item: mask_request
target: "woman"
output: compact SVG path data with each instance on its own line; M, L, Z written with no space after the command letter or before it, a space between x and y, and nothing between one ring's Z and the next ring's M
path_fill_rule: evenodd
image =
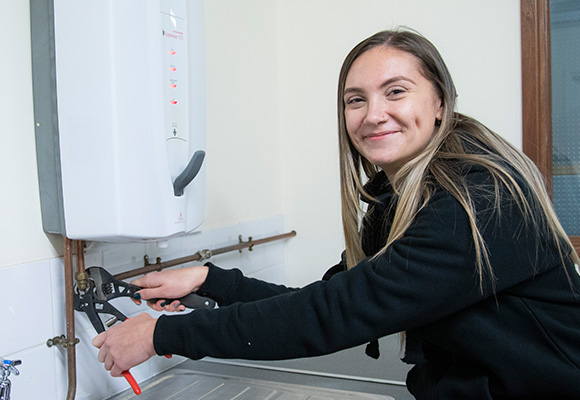
M540 176L533 164L510 144L478 122L454 111L456 94L450 75L436 48L422 36L406 30L380 32L358 44L346 58L339 77L338 104L342 207L347 259L333 268L330 278L296 290L247 278L236 270L223 270L213 265L150 274L135 281L143 298L178 298L192 291L215 298L221 307L214 311L200 310L184 315L154 319L145 313L98 335L92 343L100 348L99 359L114 376L156 354L179 354L195 359L207 356L226 358L281 359L321 355L366 343L396 332L406 332L405 362L415 364L407 379L408 390L418 399L580 399L580 279L573 266L580 261L554 214ZM183 307L174 302L165 306L166 310ZM362 219L361 200L368 206ZM153 308L162 310L160 301Z

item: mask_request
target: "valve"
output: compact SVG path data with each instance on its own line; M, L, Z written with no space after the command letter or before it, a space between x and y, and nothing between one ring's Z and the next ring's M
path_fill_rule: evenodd
M2 360L2 362L0 365L0 400L10 400L11 382L8 378L11 373L17 376L19 373L18 369L15 367L21 364L21 360Z

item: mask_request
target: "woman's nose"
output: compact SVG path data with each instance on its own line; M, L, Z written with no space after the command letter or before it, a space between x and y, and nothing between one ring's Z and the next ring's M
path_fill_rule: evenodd
M369 101L367 111L365 118L365 122L372 124L379 124L383 123L387 121L389 117L387 108L385 102L377 101Z

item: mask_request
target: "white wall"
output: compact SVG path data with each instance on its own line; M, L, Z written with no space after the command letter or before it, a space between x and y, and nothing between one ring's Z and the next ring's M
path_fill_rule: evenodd
M27 1L10 2L3 0L0 4L0 50L2 54L0 58L0 224L2 228L0 235L0 266L4 266L48 258L57 254L42 230L37 179L33 117L30 42L29 5Z
M207 142L208 154L207 177L207 208L205 226L217 226L241 220L248 220L282 211L280 176L281 167L280 156L283 150L280 146L278 103L278 75L276 55L276 35L275 2L264 0L246 0L242 1L206 1L208 123Z

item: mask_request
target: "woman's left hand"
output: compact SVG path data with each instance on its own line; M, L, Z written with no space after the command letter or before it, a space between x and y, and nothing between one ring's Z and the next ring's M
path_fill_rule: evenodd
M153 343L153 336L157 320L146 313L142 313L136 317L128 319L120 324L113 326L93 339L92 344L96 347L100 349L98 355L98 361L104 364L105 369L110 372L111 376L117 377L121 376L122 372L142 363L156 354Z
M172 312L185 310L185 306L181 305L178 300L174 300L170 302L167 299L178 299L198 290L205 281L209 270L207 266L196 266L186 268L171 270L166 270L149 273L133 281L132 284L143 288L137 292L141 298L146 300L153 299L158 299L155 301L148 301L148 306L157 311L164 311ZM137 304L141 304L141 300L132 300Z

